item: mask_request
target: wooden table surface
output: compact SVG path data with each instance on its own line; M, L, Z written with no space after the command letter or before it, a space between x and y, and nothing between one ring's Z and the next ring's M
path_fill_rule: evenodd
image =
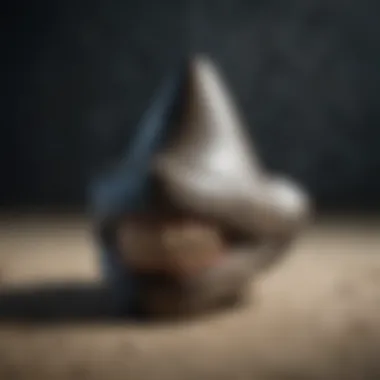
M94 317L106 313L108 296L100 286L101 278L88 222L81 217L3 216L0 222L0 318L0 379L75 379L182 380L245 379L260 380L333 379L380 379L380 219L328 218L317 222L299 241L286 259L257 281L256 286L252 286L252 298L250 304L242 308L195 320L163 325L138 326L131 323L102 320ZM64 323L56 319L65 314L72 316L85 315L84 320ZM41 321L45 313L56 318L55 324ZM14 316L23 317L27 320L15 322ZM41 320L30 320L32 314Z

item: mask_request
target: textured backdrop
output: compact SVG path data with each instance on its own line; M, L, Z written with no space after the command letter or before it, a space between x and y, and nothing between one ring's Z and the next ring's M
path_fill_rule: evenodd
M380 178L380 109L377 104L380 87L380 28L378 21L380 6L377 0L293 0L287 1L265 0L194 0L138 1L104 0L55 2L41 0L36 2L11 3L4 7L2 80L3 116L0 144L2 172L0 195L4 205L36 205L83 204L86 184L90 176L119 154L157 86L172 64L191 51L204 51L212 55L222 67L227 80L243 111L266 164L273 169L286 172L301 181L324 206L379 206Z

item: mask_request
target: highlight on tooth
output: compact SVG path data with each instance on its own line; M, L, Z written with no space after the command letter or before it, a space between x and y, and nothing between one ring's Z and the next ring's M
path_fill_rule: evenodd
M307 213L308 203L302 190L290 182L272 180L272 175L263 169L253 142L248 137L247 129L237 111L221 75L210 60L202 56L193 58L190 65L189 82L190 92L189 99L185 100L185 113L180 120L177 136L166 151L161 151L158 158L157 173L171 198L181 207L217 218L223 218L241 228L235 214L243 207L245 216L241 221L245 229L260 230L269 235L282 230L284 234L289 227L296 224L294 219L303 219L303 214Z

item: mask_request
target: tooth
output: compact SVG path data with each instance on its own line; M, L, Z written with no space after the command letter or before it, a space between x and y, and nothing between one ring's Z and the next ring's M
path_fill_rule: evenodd
M171 143L157 158L155 169L169 195L180 207L209 216L221 219L244 231L266 235L288 235L297 231L304 222L308 214L309 204L308 198L300 188L289 180L274 178L265 172L254 147L246 134L246 127L240 117L237 109L216 68L209 59L198 55L190 62L188 74L188 84L184 107L184 112L178 126L178 133Z

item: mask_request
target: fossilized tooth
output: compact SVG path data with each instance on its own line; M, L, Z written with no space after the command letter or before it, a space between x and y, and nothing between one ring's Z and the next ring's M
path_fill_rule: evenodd
M96 224L103 224L124 214L142 211L150 207L150 199L154 190L152 183L152 172L151 167L153 159L166 139L180 109L179 105L181 98L184 72L182 64L179 69L175 70L167 78L154 96L150 105L144 114L141 121L135 129L122 157L110 170L99 176L92 182L89 190L91 211Z
M294 184L269 176L263 168L234 106L213 64L203 57L197 57L191 61L185 74L182 67L174 72L161 88L136 131L122 159L113 169L94 183L91 189L92 210L97 230L102 232L99 236L103 269L106 277L114 289L116 306L124 305L128 314L141 284L130 269L122 265L114 247L104 231L113 231L118 218L126 213L149 212L154 206L151 201L155 189L152 185L152 165L155 169L156 176L167 191L167 197L182 209L213 217L219 221L229 223L238 229L261 239L262 243L257 246L250 242L247 247L235 247L242 252L223 267L217 268L192 284L193 294L202 294L204 304L228 291L235 291L249 281L254 271L275 260L284 250L282 241L292 238L305 217L307 208L307 198Z
M252 143L246 134L247 130L229 93L223 82L217 69L210 60L203 56L197 56L190 61L188 71L187 94L180 123L177 127L177 132L156 158L155 170L169 196L179 207L224 221L243 231L258 236L271 238L277 236L285 239L297 232L304 223L309 211L308 197L296 184L284 178L271 176L263 167Z
M159 150L177 116L181 99L182 87L184 71L181 63L169 75L158 90L131 138L123 156L112 169L99 176L90 184L89 191L90 202L89 206L93 219L100 249L101 266L106 280L113 289L115 298L115 305L116 309L122 308L120 312L130 314L134 304L139 284L132 271L122 263L116 249L112 243L112 235L116 230L115 224L120 217L126 214L144 211L152 207L150 200L153 193L151 164L154 156Z

